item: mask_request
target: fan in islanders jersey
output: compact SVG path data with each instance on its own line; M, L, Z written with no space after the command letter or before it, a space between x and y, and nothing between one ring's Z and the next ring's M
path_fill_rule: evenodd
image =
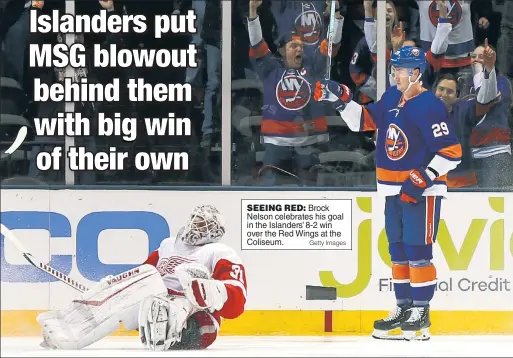
M420 79L426 68L426 55L421 48L406 46L393 53L390 60L396 86L390 87L377 102L364 106L352 101L349 89L344 85L328 80L316 83L315 100L331 102L352 131L377 130L376 156L378 192L385 196L385 224L392 264L392 275L397 305L389 317L375 322L373 338L385 339L428 340L430 323L429 307L436 288L436 269L432 262L434 245L439 224L441 199L447 192L447 173L457 167L461 160L462 150L451 124L445 104L432 93L424 88ZM390 332L399 329L402 334L393 336Z
M248 22L249 37L251 46L250 56L253 66L263 83L264 89L263 109L261 125L261 130L266 149L270 145L282 147L308 146L316 143L329 141L324 105L311 100L313 93L313 85L317 79L325 78L327 66L328 41L324 40L310 56L305 56L304 47L304 33L293 31L283 34L279 43L279 51L281 56L276 56L271 53L262 35L262 30L259 18L256 10L262 1L250 0L250 10ZM335 9L332 58L336 55L342 37L343 17L339 14L339 9Z
M247 285L244 268L240 258L232 248L219 242L225 231L222 217L216 208L206 205L195 208L186 223L177 236L163 240L157 250L151 254L143 265L116 276L107 276L61 310L44 312L36 318L42 328L44 341L42 347L57 349L80 349L90 345L115 331L122 322L126 330L138 329L141 342L146 348L157 351L206 348L214 342L220 328L221 318L234 319L244 312Z

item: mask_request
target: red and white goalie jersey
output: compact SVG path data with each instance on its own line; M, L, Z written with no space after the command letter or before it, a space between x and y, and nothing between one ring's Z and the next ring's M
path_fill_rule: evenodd
M190 245L177 238L168 238L163 240L158 250L153 252L148 258L145 263L150 264L156 267L162 277L170 295L176 295L183 296L183 289L178 278L175 274L175 268L179 265L185 263L195 263L203 265L208 268L212 275L212 279L223 282L227 291L227 299L223 307L219 310L212 313L219 326L221 322L221 318L232 319L236 318L244 312L244 308L246 301L246 293L247 287L244 267L240 258L232 248L224 244L218 242L197 246Z

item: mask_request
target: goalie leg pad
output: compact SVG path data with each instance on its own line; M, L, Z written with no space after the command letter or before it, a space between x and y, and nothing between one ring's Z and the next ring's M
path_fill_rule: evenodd
M137 315L140 303L146 296L153 294L163 294L167 292L165 285L157 270L152 265L144 265L115 276L103 279L89 290L82 294L77 299L61 310L42 313L36 319L43 329L43 336L46 346L59 349L81 349L101 339L119 328L120 323L130 319L132 315Z
M155 351L164 351L182 341L182 332L187 326L188 320L197 310L186 297L176 296L153 295L148 297L141 303L139 313L139 336L144 346L149 349Z
M173 337L168 338L168 332L169 314L168 310L169 308L164 299L161 299L157 296L148 296L141 304L139 314L139 320L140 324L139 331L139 335L142 343L149 349L157 351L162 351L168 349L173 342Z

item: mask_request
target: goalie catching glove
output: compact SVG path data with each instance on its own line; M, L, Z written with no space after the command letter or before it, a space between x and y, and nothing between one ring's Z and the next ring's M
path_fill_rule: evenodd
M337 111L342 111L346 106L352 99L352 95L350 90L346 85L340 84L335 81L329 80L325 79L327 80L317 81L316 86L314 92L314 97L315 101L326 101L330 102Z

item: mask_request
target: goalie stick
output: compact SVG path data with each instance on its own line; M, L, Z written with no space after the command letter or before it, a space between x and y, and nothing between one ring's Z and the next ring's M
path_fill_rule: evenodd
M72 287L82 293L88 290L88 288L82 284L73 279L67 275L59 271L44 263L29 252L26 249L16 236L6 227L0 223L1 234L13 244L30 264L48 274L54 277L60 281Z

